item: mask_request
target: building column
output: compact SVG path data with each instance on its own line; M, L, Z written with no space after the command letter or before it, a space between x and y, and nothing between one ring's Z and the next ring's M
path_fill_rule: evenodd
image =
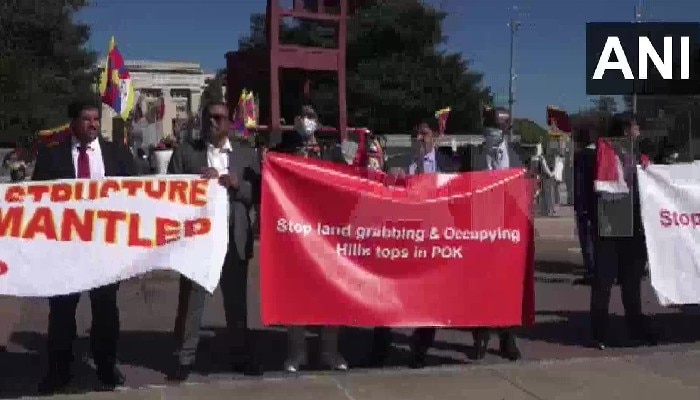
M171 136L173 133L173 124L172 120L176 117L176 108L175 104L172 99L171 89L167 88L163 88L163 97L165 104L165 111L162 122L163 126L163 137Z
M113 119L116 115L112 109L107 104L101 104L101 115L100 122L101 134L104 139L108 141L111 141L113 137Z
M202 90L191 90L190 95L190 110L194 115L198 114L200 106L201 106Z

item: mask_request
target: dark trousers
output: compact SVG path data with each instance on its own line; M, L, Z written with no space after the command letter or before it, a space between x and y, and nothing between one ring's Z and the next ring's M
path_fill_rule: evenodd
M306 331L308 329L304 326L293 326L287 328L288 336L288 360L294 363L305 364L307 360ZM322 358L332 359L338 355L339 327L329 326L319 326L320 350L320 354Z
M645 250L639 246L638 239L631 237L615 237L613 238L600 238L595 242L596 256L596 267L591 289L591 327L592 337L594 341L605 342L607 333L610 296L616 277L620 283L626 322L628 330L631 335L645 335L644 317L642 313L641 292L641 282L644 272L646 258L639 254Z
M256 357L255 350L254 336L248 328L247 319L247 290L248 260L241 260L235 249L230 249L226 256L221 275L220 284L223 297L225 316L230 339L232 356L248 358ZM199 342L201 325L206 301L208 294L204 288L183 276L180 280L179 299L174 332L179 343L178 360L181 365L192 365L195 360L196 352Z
M494 329L484 328L477 328L472 331L475 346L485 345L489 342L492 332L495 332L498 336L501 350L514 347L518 344L514 330L510 328L498 328Z
M373 339L372 343L371 356L374 360L381 361L385 360L388 356L392 341L392 333L391 328L385 327L376 327L373 331Z
M411 350L415 353L424 354L433 346L437 328L417 328L412 335L410 341ZM382 359L387 357L390 348L392 339L391 328L382 327L374 328L372 355L376 358ZM514 332L509 329L498 329L497 331L501 342L515 343L516 338ZM484 340L488 340L491 330L483 328L484 329L476 329L473 331L475 343Z
M594 272L595 264L594 233L593 230L593 226L590 220L586 215L576 214L576 223L578 236L583 258L584 266L588 275L592 276Z
M118 283L90 290L89 294L91 305L92 319L90 335L91 349L95 363L98 369L109 369L114 368L116 361L117 344L119 336L120 327L119 312L117 302ZM49 373L65 373L69 370L73 357L73 344L77 331L76 318L75 314L81 293L66 295L49 298L50 307L48 329L48 341Z
M391 346L392 338L391 328L385 327L378 327L373 330L372 354L372 358L376 360L382 360L387 357ZM410 339L410 345L411 351L415 354L424 355L429 349L433 345L436 332L436 328L416 328L413 333Z

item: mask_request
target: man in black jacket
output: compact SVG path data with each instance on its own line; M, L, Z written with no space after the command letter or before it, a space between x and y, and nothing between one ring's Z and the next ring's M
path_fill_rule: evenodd
M52 147L43 147L39 150L32 180L41 181L64 179L103 179L107 177L124 177L137 175L133 157L126 146L105 141L100 135L100 114L98 106L87 102L75 102L69 106L71 137ZM120 327L117 294L119 282L93 289L89 293L92 312L92 323L90 332L91 346L99 380L106 389L113 389L124 382L124 377L116 367L116 354ZM48 327L48 373L39 386L39 391L43 394L50 394L65 388L71 380L70 367L73 360L73 351L72 346L77 332L75 314L80 297L80 293L66 295L56 296L49 299L50 309Z
M594 246L594 230L597 225L595 207L597 200L593 185L596 165L596 142L598 134L594 128L586 126L578 129L575 135L576 150L574 156L574 169L573 173L574 189L574 207L577 228L586 274L584 278L575 283L587 284L591 282L594 274L595 259Z

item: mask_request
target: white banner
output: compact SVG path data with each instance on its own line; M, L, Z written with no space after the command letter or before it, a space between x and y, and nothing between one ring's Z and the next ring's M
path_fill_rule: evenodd
M642 216L650 267L651 282L662 305L677 304L700 304L700 164L652 165L645 169L638 168Z
M80 292L140 275L153 270L168 269L177 271L213 292L218 284L228 242L228 199L226 190L214 180L207 181L194 176L154 176L133 178L108 178L104 180L68 180L0 185L0 295L43 297Z

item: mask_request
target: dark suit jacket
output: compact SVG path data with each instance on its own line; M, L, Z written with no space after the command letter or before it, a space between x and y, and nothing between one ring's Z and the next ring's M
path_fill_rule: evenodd
M435 148L435 157L436 169L438 173L452 173L457 172L459 168L453 161L450 157L443 153L437 148ZM409 171L411 166L417 162L414 158L409 166Z
M584 215L590 218L594 218L596 214L596 207L597 197L594 189L594 185L596 164L596 152L595 148L584 148L577 151L574 156L574 209L577 215Z
M239 189L229 191L230 210L229 223L229 251L235 250L241 260L247 260L252 257L254 240L250 217L250 211L254 204L260 204L260 159L254 148L236 141L231 141L232 149L229 160L229 170L231 174L235 175L239 183ZM168 174L200 174L203 168L208 167L207 150L205 141L200 140L184 143L174 150L168 166Z
M66 140L53 147L44 146L40 147L37 155L37 159L31 180L41 181L61 179L75 179L77 174L73 163L72 146L71 140ZM104 164L105 175L113 177L124 177L138 175L133 156L126 146L106 141L99 137L99 142Z

